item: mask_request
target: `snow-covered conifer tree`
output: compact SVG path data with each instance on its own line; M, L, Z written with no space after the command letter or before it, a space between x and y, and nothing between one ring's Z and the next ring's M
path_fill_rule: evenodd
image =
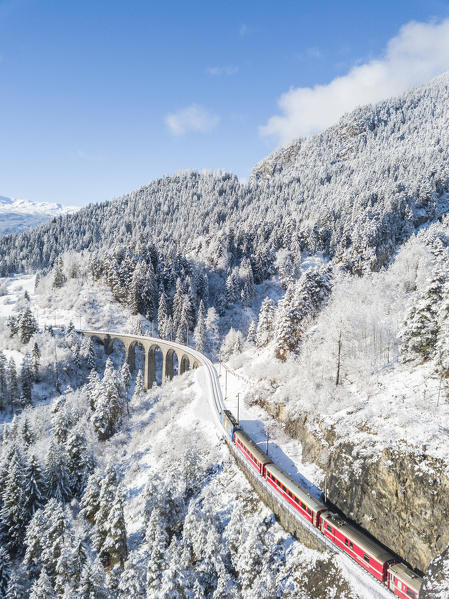
M38 579L33 583L30 594L30 599L56 599L57 596L54 589L50 579L47 573L45 568L42 568L41 572Z
M32 518L36 511L43 506L47 498L47 484L40 464L36 456L32 455L27 461L23 473L24 512L27 520Z
M38 331L38 326L37 322L32 313L30 308L28 306L20 316L19 321L19 330L20 338L22 343L27 344L30 340L33 335Z
M9 584L10 577L11 571L11 562L8 553L4 547L0 547L0 597L5 597Z
M197 324L194 331L194 336L195 346L198 351L203 352L205 351L206 341L206 325L205 320L204 305L201 299L198 311L198 317Z
M263 300L259 314L258 321L256 340L257 347L263 347L273 338L274 322L274 301L267 297Z
M217 354L219 347L220 340L218 326L218 316L216 311L214 307L210 307L207 312L206 323L207 342L206 346L209 352L214 359Z
M66 281L66 277L63 271L63 267L62 258L58 257L55 262L54 268L53 283L53 288L59 288L63 287Z
M81 509L80 514L87 522L92 523L94 522L95 516L100 506L100 497L102 478L98 471L94 471L89 477L83 494L81 500Z
M256 333L257 329L256 328L256 324L254 320L252 320L248 329L247 338L247 342L253 345L255 344L256 340Z
M20 397L16 366L14 359L13 360L12 356L8 362L7 374L8 396L9 401L11 406L17 410L20 406Z
M119 485L116 491L115 496L109 508L108 516L105 523L104 538L101 547L101 551L100 555L103 562L109 565L119 564L122 569L127 558L127 537L123 510L124 502L123 491Z
M439 268L432 274L424 291L417 301L413 303L408 312L402 327L400 334L402 341L401 353L404 361L417 359L426 360L434 356L436 351L436 346L438 334L438 314L443 297L443 291L445 280L445 275Z
M24 508L25 500L23 486L23 465L16 451L9 466L9 472L6 479L2 494L2 506L0 514L1 527L5 534L3 544L12 556L20 552L25 532L25 517Z
M32 401L32 391L33 377L34 379L32 364L30 354L26 353L23 360L21 368L20 377L21 394L20 399L22 406L25 407L31 405Z
M45 469L45 478L47 482L49 497L55 498L58 502L62 502L66 501L72 497L69 468L68 467L68 456L64 447L56 443L52 440L48 451Z
M32 355L33 371L35 383L39 381L39 377L40 359L41 353L38 345L36 341L33 346Z

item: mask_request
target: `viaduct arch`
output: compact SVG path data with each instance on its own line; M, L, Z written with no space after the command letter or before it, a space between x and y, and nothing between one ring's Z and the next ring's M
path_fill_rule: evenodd
M105 355L110 355L114 349L113 345L115 340L121 341L125 348L125 359L129 366L132 372L135 368L135 349L137 344L143 347L145 355L144 382L145 389L151 388L156 381L156 354L159 349L162 355L162 383L173 378L175 370L175 355L177 360L177 374L183 374L189 370L199 367L200 365L197 357L183 346L167 341L156 338L134 335L129 335L109 332L80 330L78 332L89 338L95 339L104 346Z

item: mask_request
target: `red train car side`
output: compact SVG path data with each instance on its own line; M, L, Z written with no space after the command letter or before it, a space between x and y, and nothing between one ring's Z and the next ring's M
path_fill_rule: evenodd
M320 519L322 514L328 510L327 506L312 495L291 477L280 469L277 465L271 463L266 466L266 480L304 517L312 523L315 527L319 528Z
M394 560L394 556L389 552L357 529L349 524L339 516L331 512L328 512L323 515L321 522L321 530L323 534L349 555L380 581L385 583L387 578L387 569Z
M258 472L261 476L265 476L265 468L267 464L271 463L271 459L257 445L248 435L241 430L236 430L234 434L234 442L237 447L251 464Z

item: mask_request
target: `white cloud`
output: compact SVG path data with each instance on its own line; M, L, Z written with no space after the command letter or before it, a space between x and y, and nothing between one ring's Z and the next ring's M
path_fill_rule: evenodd
M264 126L260 127L260 134L267 136L273 136L283 144L296 137L313 134L333 124L345 113L360 105L378 101L399 94L413 86L420 84L449 69L449 18L441 22L424 23L410 22L402 27L397 36L393 37L388 43L383 57L354 67L345 75L336 78L326 85L317 85L312 88L292 88L281 96L278 102L282 114L272 116Z
M228 65L226 66L216 66L207 68L206 71L209 75L216 76L230 76L235 74L239 71L239 67L234 65Z
M218 115L210 112L202 106L197 104L193 104L185 108L181 109L176 112L169 114L165 117L165 121L172 134L179 136L191 131L204 132L211 131L218 123L220 119Z

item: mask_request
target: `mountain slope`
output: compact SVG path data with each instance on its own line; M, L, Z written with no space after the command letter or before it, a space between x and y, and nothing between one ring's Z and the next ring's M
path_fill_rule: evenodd
M166 252L207 248L208 255L221 256L238 246L237 254L273 262L279 248L295 248L312 253L319 251L337 259L354 272L369 269L377 269L388 262L395 249L419 227L448 211L449 169L446 158L449 148L449 74L445 74L425 85L394 99L358 109L342 118L339 123L320 134L279 150L255 167L252 178L247 185L241 185L234 175L219 173L182 173L159 179L118 200L88 207L77 213L23 234L19 241L21 267L45 267L52 263L60 252L70 249L80 250L113 245L119 239L127 243L150 240ZM17 240L6 238L0 241L0 252L5 258L0 270L5 273L18 268Z
M0 196L0 234L12 234L19 233L43 223L55 217L75 212L80 208L77 207L65 207L60 204L43 202L33 202L28 200L16 199Z

